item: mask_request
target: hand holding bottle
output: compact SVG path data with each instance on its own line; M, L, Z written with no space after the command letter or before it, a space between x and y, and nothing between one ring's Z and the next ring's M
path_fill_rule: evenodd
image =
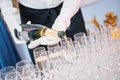
M66 30L70 25L70 19L66 17L61 16L59 15L55 21L56 22L52 25L52 29L60 31L66 31Z
M23 31L19 32L16 30L15 29L15 34L18 39L21 40L25 40L26 42L30 41L30 44L27 46L31 49L34 48L40 45L52 45L57 44L60 40L61 37L62 39L65 35L65 32L63 31L59 31L45 27L45 26L37 24L22 24L21 27L22 25L22 30Z
M30 42L28 46L29 49L32 49L40 45L54 45L58 43L60 43L58 42L62 39L58 38L57 38L53 36L48 35L50 36L45 36L38 39Z

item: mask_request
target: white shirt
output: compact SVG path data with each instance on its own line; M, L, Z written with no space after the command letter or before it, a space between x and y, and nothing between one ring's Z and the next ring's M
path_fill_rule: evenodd
M65 0L18 0L18 2L28 7L36 9L43 9L52 8L57 6Z

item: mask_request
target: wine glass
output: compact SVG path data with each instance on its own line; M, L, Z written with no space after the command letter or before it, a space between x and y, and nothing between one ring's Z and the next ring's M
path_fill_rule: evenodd
M21 80L23 78L21 77L19 72L15 71L15 72L8 73L5 77L5 80Z
M59 64L57 66L59 67L66 64L65 61L65 56L66 56L64 52L64 51L65 50L60 47L56 47L54 50L54 58L57 58L54 60L57 60L57 64Z
M48 51L54 52L54 49L57 47L59 47L59 44L54 44L56 45L48 45L47 48Z
M9 73L16 71L15 70L14 66L8 66L3 68L0 70L0 72L1 76L3 80L4 80L6 75Z
M16 70L23 76L24 76L23 73L24 69L27 65L29 67L34 64L30 61L28 60L22 60L16 63Z
M30 78L32 80L41 80L42 77L41 72L43 71L39 70L39 69L37 65L33 65L33 72Z
M4 80L2 78L1 72L0 75L0 80Z
M42 70L42 64L39 62L41 62L40 59L40 55L42 52L46 52L45 47L38 47L33 50L33 51L35 62L39 69Z
M40 70L47 71L49 67L49 59L47 54L47 50L46 52L45 47L40 47L36 48L33 50L36 64Z
M40 55L40 59L37 61L41 62L43 72L48 72L50 69L50 63L49 58L46 51L44 53L43 51Z
M73 42L71 38L70 37L66 37L66 38L61 39L60 44L61 47L63 47L67 48L73 46Z
M86 39L87 41L86 37L86 34L82 32L74 34L74 39L75 41L79 41L81 45L86 45Z

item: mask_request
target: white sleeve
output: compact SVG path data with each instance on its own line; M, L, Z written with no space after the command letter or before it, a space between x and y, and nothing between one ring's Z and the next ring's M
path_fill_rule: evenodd
M65 0L61 9L61 11L59 15L55 21L55 22L52 27L53 29L58 30L65 31L68 26L69 28L71 18L77 13L81 5L82 0Z

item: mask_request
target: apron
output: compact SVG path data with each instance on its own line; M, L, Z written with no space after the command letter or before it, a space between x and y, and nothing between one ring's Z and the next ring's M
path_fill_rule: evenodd
M50 28L51 28L55 20L59 14L62 6L62 4L61 4L58 6L54 8L46 9L33 9L25 6L21 4L19 4L20 12L21 20L22 24L25 24L29 21L31 21L31 24L41 24L46 26ZM74 39L74 34L81 32L87 33L86 32L85 25L81 10L80 8L79 11L72 17L70 26L69 27L66 31L66 35L67 37L71 37L73 41Z

